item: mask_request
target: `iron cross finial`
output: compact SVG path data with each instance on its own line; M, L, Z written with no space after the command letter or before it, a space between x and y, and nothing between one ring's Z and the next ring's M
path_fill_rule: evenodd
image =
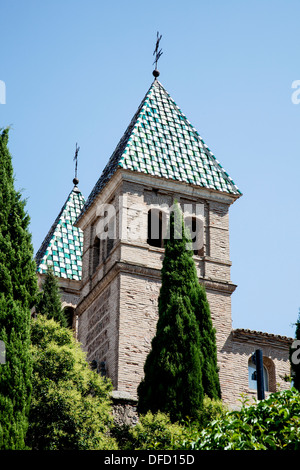
M160 42L162 38L162 35L159 35L159 32L157 32L157 36L156 45L155 49L153 53L153 56L155 56L155 61L154 59L153 66L155 63L155 70L153 71L153 75L156 77L160 76L159 75L159 73L157 69L157 65L158 61L162 54L163 54L162 49L159 49Z
M80 149L81 148L77 146L77 142L76 144L75 155L73 161L75 161L75 179L74 177L73 182L76 186L77 185L79 181L77 177L77 173L78 159L78 154Z

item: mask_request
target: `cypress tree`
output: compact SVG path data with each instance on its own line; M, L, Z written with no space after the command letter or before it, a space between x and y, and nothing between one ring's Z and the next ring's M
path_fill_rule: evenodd
M64 312L62 308L62 304L59 289L57 278L55 276L51 267L48 267L46 275L39 298L36 308L39 314L45 315L48 319L52 319L59 323L62 327L67 327L67 321Z
M8 146L9 129L0 130L0 340L4 342L6 352L5 363L0 365L0 449L5 450L25 449L25 437L28 425L28 417L31 395L31 378L32 366L30 352L30 310L34 303L37 290L36 267L33 257L33 249L31 241L31 236L28 230L30 219L25 210L26 202L22 200L21 193L15 190L12 161Z
M210 308L204 286L199 283L197 287L192 294L192 300L196 317L200 332L200 345L203 356L204 364L202 371L202 381L204 392L209 398L217 400L221 398L221 390L219 380L217 360L217 352L215 330L212 323Z
M141 413L162 411L169 414L172 421L182 420L188 417L195 419L202 405L203 399L202 373L203 357L201 350L200 333L193 307L192 299L196 297L199 283L191 249L186 249L190 242L186 233L181 212L176 203L170 215L169 236L164 240L165 252L161 275L162 281L158 303L159 315L156 332L151 345L151 349L146 359L144 369L145 375L138 388L138 411Z

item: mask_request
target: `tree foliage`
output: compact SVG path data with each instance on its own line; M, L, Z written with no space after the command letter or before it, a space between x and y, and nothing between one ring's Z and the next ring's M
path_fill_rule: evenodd
M21 193L15 190L12 161L8 146L9 129L0 131L0 340L5 343L6 355L6 363L0 365L0 449L7 449L12 450L24 448L24 441L28 424L27 419L31 395L31 372L32 368L29 350L30 344L30 309L34 303L37 291L36 267L33 258L33 250L29 228L30 219L25 210L25 202L22 198Z
M140 415L138 423L134 426L125 426L114 429L114 434L118 441L119 449L124 450L170 450L185 449L190 444L195 442L198 438L200 431L211 423L211 421L218 419L226 415L227 409L220 400L214 400L205 396L198 421L172 422L168 414L158 412L154 414L149 411L144 415Z
M216 332L212 322L210 308L204 286L199 283L192 294L192 301L196 318L200 332L200 346L203 357L202 378L202 383L205 395L210 398L216 400L221 399L221 390L218 372L216 338Z
M67 326L67 322L62 306L61 298L57 279L54 274L53 270L49 267L46 273L45 279L42 286L42 291L39 295L38 301L36 307L37 312L45 316L50 319L53 319L65 327Z
M31 334L33 362L33 385L32 400L29 418L29 427L27 435L27 444L34 450L91 450L112 449L116 448L116 443L109 435L109 427L112 423L110 396L111 388L111 383L98 375L95 371L91 370L79 343L75 340L70 330L61 326L52 319L48 319L42 314L32 321Z

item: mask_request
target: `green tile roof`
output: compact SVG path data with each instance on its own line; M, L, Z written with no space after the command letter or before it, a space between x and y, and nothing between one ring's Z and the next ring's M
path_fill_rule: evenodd
M82 214L87 210L95 198L118 168L135 171L167 179L171 179L198 186L239 196L241 192L204 142L202 138L158 80L154 80L131 122L111 157L102 174L93 189L83 209Z
M82 272L82 260L83 234L82 230L73 225L80 213L84 205L85 201L79 189L75 186L69 195L65 203L38 251L35 258L37 265L37 273L46 273L48 265L52 265L55 275L61 278L76 280L80 280Z

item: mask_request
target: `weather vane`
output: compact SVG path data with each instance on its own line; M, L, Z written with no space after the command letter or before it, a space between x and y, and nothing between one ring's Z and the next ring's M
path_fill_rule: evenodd
M77 146L77 142L76 144L75 155L73 161L75 161L75 176L74 181L73 179L74 184L78 184L79 181L77 177L77 173L78 159L78 154L80 149L81 148Z
M155 63L155 71L154 69L153 74L156 78L157 77L159 76L159 72L157 69L157 64L159 59L163 53L161 49L159 49L160 42L162 38L162 35L159 35L159 32L157 32L157 36L156 45L155 49L153 53L153 56L155 56L155 61L154 59L153 66Z

